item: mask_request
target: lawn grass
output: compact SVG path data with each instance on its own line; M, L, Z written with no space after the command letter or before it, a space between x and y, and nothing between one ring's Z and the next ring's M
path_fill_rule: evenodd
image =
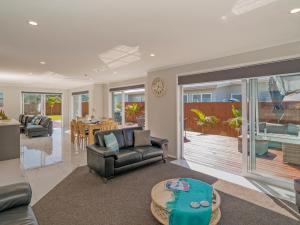
M62 120L62 116L60 115L49 115L47 116L53 120L51 121L61 121Z

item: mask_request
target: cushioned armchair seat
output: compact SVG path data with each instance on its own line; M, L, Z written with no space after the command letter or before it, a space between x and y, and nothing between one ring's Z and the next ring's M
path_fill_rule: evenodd
M136 151L141 153L142 157L143 160L155 157L160 156L163 154L163 150L160 148L149 146L145 146L143 147L136 147L135 150Z
M142 159L142 154L138 152L133 150L134 149L122 149L116 154L115 167L118 168L127 165L132 164L138 162L140 162Z
M30 204L32 194L31 189L28 183L19 183L0 187L0 224L11 225L39 225L33 211L29 204Z
M87 146L87 163L90 169L94 171L104 178L105 180L113 177L116 175L141 166L155 162L163 160L165 162L167 157L168 141L165 139L155 138L151 137L151 145L147 146L135 147L134 144L135 140L134 135L134 130L142 130L142 127L136 127L132 128L128 128L108 131L100 131L95 133L95 144ZM104 135L110 134L110 132L114 134L118 143L119 151L113 151L105 147Z

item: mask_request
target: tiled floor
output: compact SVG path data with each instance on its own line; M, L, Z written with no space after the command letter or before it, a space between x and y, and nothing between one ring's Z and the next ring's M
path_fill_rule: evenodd
M68 131L63 131L59 128L55 128L52 137L42 137L29 139L22 135L21 138L21 158L17 160L0 161L0 186L21 181L28 181L31 185L33 192L32 200L31 204L34 204L46 194L75 169L80 166L86 165L86 149L70 143L70 135ZM227 173L224 175L225 172L214 170L206 166L202 166L193 163L180 160L176 160L174 163L190 168L190 169L205 173L250 188L260 191L264 188L258 188L259 184L255 184L250 181L245 181L245 178ZM284 199L294 200L294 194L289 192L285 193L284 190L271 188L274 193L274 190L282 195Z
M55 128L52 137L41 137L29 139L21 134L21 155L20 160L12 160L0 162L0 186L13 183L20 181L28 181L31 185L33 191L33 195L31 204L34 204L74 170L78 167L86 164L86 152L85 148L76 146L70 142L70 135L67 131L63 131L59 128Z

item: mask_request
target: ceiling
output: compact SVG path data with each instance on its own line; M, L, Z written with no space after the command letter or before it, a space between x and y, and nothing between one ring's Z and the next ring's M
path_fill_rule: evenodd
M128 0L124 1L108 0L0 0L0 83L31 84L41 86L67 88L75 87L96 82L104 83L136 78L146 76L147 71L161 67L211 59L300 40L300 14L289 14L291 9L300 7L300 0L191 0L187 1L177 0ZM38 22L38 26L32 26L28 24L29 19ZM41 61L47 63L42 66ZM154 57L149 55L153 53Z

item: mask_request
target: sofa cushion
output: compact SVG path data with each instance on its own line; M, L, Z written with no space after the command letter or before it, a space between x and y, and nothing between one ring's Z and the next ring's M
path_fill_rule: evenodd
M50 118L46 117L42 117L42 119L40 123L40 125L46 128L47 127L48 127L51 120Z
M134 130L134 147L143 146L149 146L151 145L150 134L150 130Z
M124 138L125 142L125 146L128 147L133 147L134 145L134 130L142 130L142 127L136 127L132 128L127 128L123 129Z
M47 130L48 129L40 125L30 124L28 124L26 129L31 131L32 132L38 132Z
M112 133L111 133L107 135L104 135L104 139L106 147L112 150L113 151L117 151L119 150L119 146L116 138L114 134Z
M123 149L116 153L115 167L117 168L131 164L138 162L142 160L142 154L136 151L135 152L132 148L130 149Z
M299 131L299 127L298 125L289 123L287 129L287 134L291 135L295 135L298 136Z
M136 147L135 146L134 151L136 151L142 154L142 159L144 160L155 157L160 156L164 155L163 154L163 150L160 148L149 146L145 146L143 147Z

